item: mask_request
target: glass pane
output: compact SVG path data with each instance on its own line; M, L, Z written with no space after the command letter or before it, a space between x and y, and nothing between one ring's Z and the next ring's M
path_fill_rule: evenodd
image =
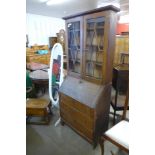
M67 28L68 26L68 43L69 59L69 70L73 72L80 73L80 23L79 21L77 22L68 23Z
M86 76L93 77L98 79L102 79L103 78L102 73L103 58L104 50L104 22L104 17L99 17L97 18L87 19L86 28L86 37L85 54L86 72Z

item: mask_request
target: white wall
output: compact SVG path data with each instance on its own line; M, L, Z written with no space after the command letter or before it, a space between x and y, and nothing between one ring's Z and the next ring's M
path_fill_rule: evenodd
M29 46L36 44L41 45L49 45L49 37L57 36L56 35L56 33L58 33L60 29L65 29L65 21L62 19L51 17L44 16L32 14L27 13L26 16L26 25L27 31L26 29L26 34L28 34L29 42Z

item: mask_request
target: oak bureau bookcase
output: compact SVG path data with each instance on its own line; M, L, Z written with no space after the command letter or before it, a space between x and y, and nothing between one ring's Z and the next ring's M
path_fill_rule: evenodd
M66 50L68 61L68 74L59 90L60 96L60 110L61 122L66 124L76 131L79 134L86 139L95 146L96 146L99 137L103 132L107 130L108 126L110 104L111 88L112 75L113 63L113 59L115 47L115 32L116 28L117 12L120 10L112 5L108 6L70 16L68 17L64 17L66 24Z

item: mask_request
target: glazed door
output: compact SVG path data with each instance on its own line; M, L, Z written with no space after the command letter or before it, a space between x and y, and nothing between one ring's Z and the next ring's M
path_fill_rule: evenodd
M69 75L71 75L81 77L82 71L82 18L80 17L76 17L78 18L71 19L66 21L67 38L66 40L67 40L66 48L68 53L68 71Z
M102 83L104 79L105 61L106 61L105 56L106 46L107 34L106 30L105 30L107 26L106 21L107 20L105 14L106 13L94 13L96 14L88 15L84 16L84 56L83 54L84 60L84 76L86 80L97 83Z

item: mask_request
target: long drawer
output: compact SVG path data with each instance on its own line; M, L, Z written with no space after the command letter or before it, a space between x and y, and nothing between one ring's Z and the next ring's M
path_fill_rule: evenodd
M67 105L66 102L62 102L61 100L61 109L60 107L61 111L62 111L67 114L68 112L70 115L72 120L73 117L79 124L88 129L93 130L94 124L94 119L92 119L83 113L82 113L76 109Z
M74 117L74 111L70 109L68 110L70 111L66 111L62 108L60 111L61 118L70 126L81 135L90 141L94 140L93 139L93 131L88 129L84 126L79 123L78 119Z
M69 106L74 108L80 112L86 115L86 116L92 118L90 119L94 119L94 109L91 108L73 99L68 96L65 95L61 93L61 97L60 101L68 105Z

